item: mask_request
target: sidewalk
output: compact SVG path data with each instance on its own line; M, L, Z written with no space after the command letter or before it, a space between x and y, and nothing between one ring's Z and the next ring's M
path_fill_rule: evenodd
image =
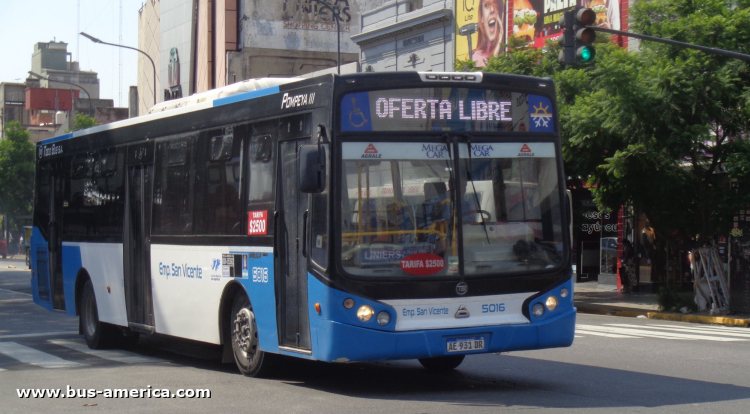
M599 285L595 282L576 283L574 287L574 303L579 313L633 317L644 317L650 319L655 319L697 323L716 324L739 327L750 327L750 315L712 315L708 312L694 312L686 314L660 311L657 302L657 295L652 293L629 293L625 294L617 291L615 286Z

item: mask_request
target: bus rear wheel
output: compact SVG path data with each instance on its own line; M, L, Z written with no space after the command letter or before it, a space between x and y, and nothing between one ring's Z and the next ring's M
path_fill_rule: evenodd
M96 299L91 281L90 280L85 283L81 296L80 315L80 323L84 338L89 348L94 349L103 349L110 345L111 334L109 326L99 321Z
M265 377L271 374L273 361L274 356L264 352L260 349L258 337L257 325L255 321L255 316L247 296L242 292L238 292L233 301L231 316L229 323L229 330L232 343L232 348L236 365L242 374L252 377Z
M454 355L450 356L429 358L422 358L418 360L424 368L430 371L436 372L440 372L452 370L458 367L463 361L465 357L464 355Z

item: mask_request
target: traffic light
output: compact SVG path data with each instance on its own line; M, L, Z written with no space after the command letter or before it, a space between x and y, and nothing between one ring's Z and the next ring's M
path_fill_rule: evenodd
M575 54L575 33L574 29L575 15L575 11L571 10L564 13L560 20L560 25L563 31L563 35L558 38L559 42L562 47L558 57L559 63L566 65L573 65L576 63Z
M596 14L591 8L581 8L576 10L572 10L564 13L560 20L560 25L563 30L563 35L559 38L559 42L563 47L559 55L558 59L561 64L568 65L575 65L588 63L594 60L595 56L595 51L593 44L596 37L596 32L590 26L594 24L596 20Z
M595 50L593 43L596 38L596 32L590 26L594 24L597 17L595 12L589 8L581 8L576 11L575 16L574 30L575 34L575 64L588 63L594 60L595 56Z

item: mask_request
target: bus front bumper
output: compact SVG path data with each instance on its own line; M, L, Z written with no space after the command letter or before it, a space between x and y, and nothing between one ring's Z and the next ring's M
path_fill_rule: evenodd
M573 342L575 329L576 309L572 308L561 314L532 324L523 324L473 327L469 328L390 332L375 330L344 324L330 320L318 319L313 326L313 358L318 360L332 362L369 361L395 359L410 359L446 356L450 355L516 351L570 346ZM481 337L484 341L484 350L461 352L448 352L448 342Z

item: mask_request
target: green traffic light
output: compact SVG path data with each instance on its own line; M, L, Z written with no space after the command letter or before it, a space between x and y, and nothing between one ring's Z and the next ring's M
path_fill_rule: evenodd
M592 55L591 51L589 47L583 47L581 51L581 59L585 62L590 60L592 56Z

